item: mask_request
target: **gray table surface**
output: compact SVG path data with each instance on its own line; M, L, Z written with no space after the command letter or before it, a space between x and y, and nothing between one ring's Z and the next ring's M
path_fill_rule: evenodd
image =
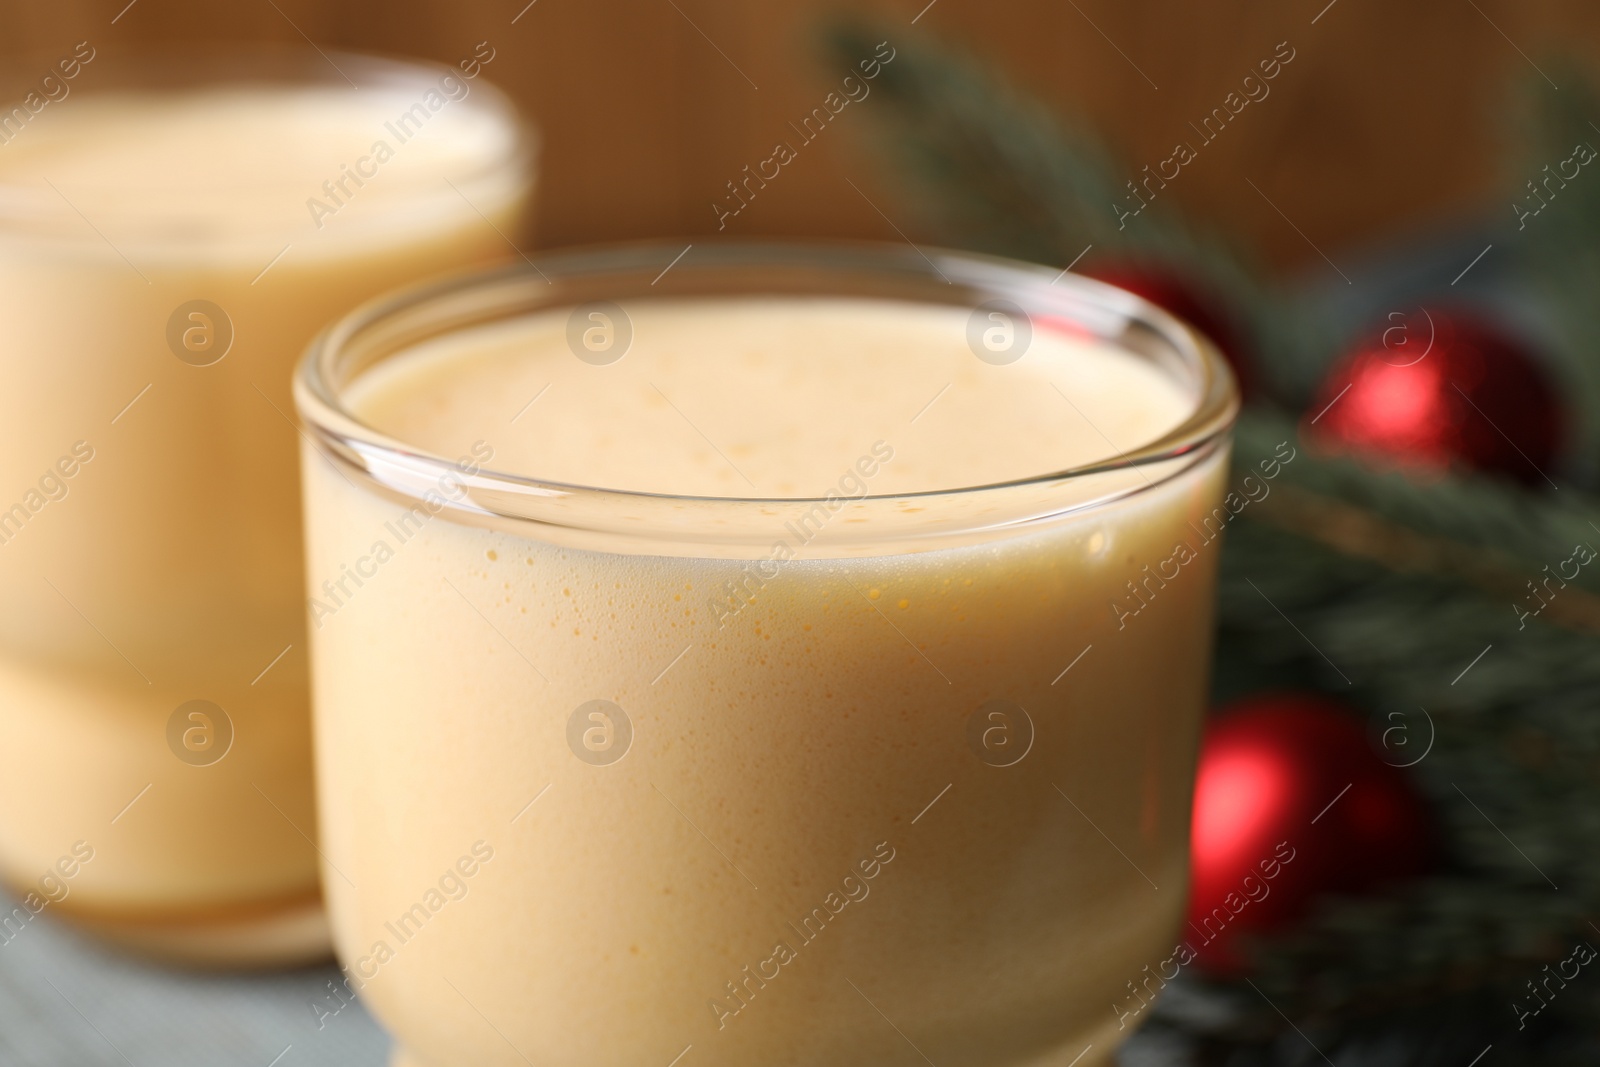
M359 1005L346 1008L320 1026L311 1003L326 992L326 983L338 973L330 966L249 975L182 972L154 966L106 948L52 919L48 909L0 944L0 1065L7 1067L336 1067L385 1067L390 1040ZM0 915L10 911L14 902L0 895Z

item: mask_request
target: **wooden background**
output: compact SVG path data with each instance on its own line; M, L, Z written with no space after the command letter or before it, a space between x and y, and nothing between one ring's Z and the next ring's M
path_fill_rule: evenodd
M1251 106L1174 186L1173 194L1283 264L1317 263L1311 242L1334 251L1477 210L1510 213L1506 188L1515 157L1505 150L1509 77L1561 73L1551 58L1564 52L1600 53L1600 5L1573 0L1412 0L1403 4L1366 0L1227 0L1182 4L1134 0L934 0L855 0L844 7L882 16L892 39L927 33L974 50L1004 68L1015 82L1062 109L1088 115L1137 165L1157 160L1282 40L1298 52L1264 103ZM81 38L111 52L145 40L205 43L222 39L312 40L324 46L457 61L486 39L498 54L485 75L518 99L543 129L545 150L534 239L542 245L710 232L717 227L711 203L744 165L765 158L793 121L818 104L835 79L818 69L813 33L820 17L842 5L801 0L535 0L390 0L138 0L124 12L125 0L0 1L0 56L63 52ZM736 233L894 236L889 226L844 179L849 176L910 234L920 234L890 176L875 172L864 142L873 125L852 107L728 228Z

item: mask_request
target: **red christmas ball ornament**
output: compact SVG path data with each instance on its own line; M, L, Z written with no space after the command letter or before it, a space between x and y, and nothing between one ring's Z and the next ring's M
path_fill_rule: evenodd
M1424 476L1438 475L1454 465L1499 474L1527 483L1543 483L1561 445L1563 420L1555 391L1540 365L1513 339L1492 323L1466 312L1443 312L1420 308L1410 313L1393 312L1386 327L1365 337L1330 370L1305 417L1306 440L1327 451L1353 454Z
M1215 344L1233 370L1243 397L1249 399L1254 395L1255 376L1246 356L1234 318L1219 300L1213 298L1201 287L1167 266L1143 262L1116 261L1087 267L1083 273L1098 280L1134 293L1191 325Z
M1248 698L1219 711L1209 722L1201 746L1192 816L1191 885L1185 937L1204 969L1221 975L1239 970L1243 963L1239 939L1277 929L1304 915L1315 895L1355 892L1422 873L1431 863L1430 837L1425 809L1400 767L1410 765L1432 737L1400 737L1393 726L1376 747L1362 721L1340 705L1315 695L1272 694ZM1432 729L1420 722L1403 724L1409 733L1426 733Z

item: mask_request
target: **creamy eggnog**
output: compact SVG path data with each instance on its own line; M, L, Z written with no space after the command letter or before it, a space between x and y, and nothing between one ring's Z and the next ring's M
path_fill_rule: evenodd
M354 357L341 373L314 353L298 396L313 432L344 445L339 467L308 445L304 455L315 716L327 892L346 979L317 1010L333 1014L357 991L398 1038L397 1063L431 1067L536 1064L977 1065L1104 1063L1122 1035L1109 1006L1169 944L1184 902L1190 786L1208 659L1214 556L1189 559L1130 619L1111 608L1219 502L1225 450L1219 437L1163 465L1117 465L1194 418L1202 388L1066 318L1032 313L1025 350L997 360L982 345L1017 336L1014 318L932 291L926 300L790 291L778 270L766 292L756 269L747 295L649 293L503 315Z
M414 278L511 254L506 239L527 192L527 140L509 106L469 68L432 68L357 58L242 53L202 56L171 71L100 57L82 69L72 93L32 117L0 150L0 551L0 877L26 888L81 840L94 850L52 912L79 918L129 943L180 956L237 962L292 958L322 946L310 764L295 428L288 380L293 363L319 326L372 294Z

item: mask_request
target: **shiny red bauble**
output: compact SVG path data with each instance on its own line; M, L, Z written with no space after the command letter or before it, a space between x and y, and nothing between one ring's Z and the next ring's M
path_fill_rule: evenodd
M1555 390L1542 367L1499 327L1473 314L1420 308L1393 314L1386 325L1363 338L1326 376L1302 423L1308 441L1324 451L1357 455L1376 463L1429 477L1458 466L1497 474L1531 484L1545 484L1561 443L1563 422Z
M1274 694L1247 698L1219 711L1209 722L1202 743L1194 797L1190 903L1183 935L1207 971L1226 974L1243 967L1242 940L1284 927L1305 914L1318 894L1358 892L1424 872L1431 863L1430 834L1425 808L1399 765L1414 759L1432 741L1423 722L1408 723L1406 745L1376 746L1361 718L1326 698L1300 694Z
M1231 367L1239 384L1241 395L1248 399L1255 394L1256 379L1234 318L1219 300L1207 292L1205 288L1170 267L1143 261L1112 261L1107 263L1086 265L1083 272L1091 277L1134 293L1191 325L1215 344Z

